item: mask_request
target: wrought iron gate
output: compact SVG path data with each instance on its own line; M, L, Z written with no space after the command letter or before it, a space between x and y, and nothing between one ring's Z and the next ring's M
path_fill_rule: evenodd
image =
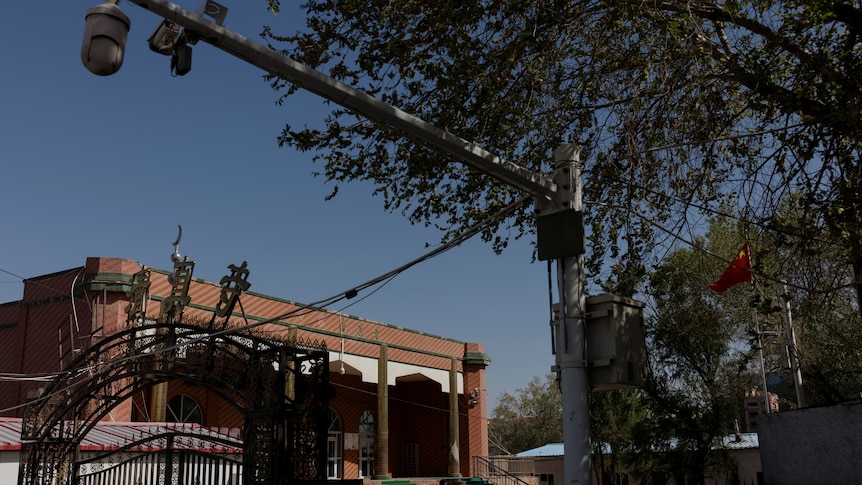
M328 380L328 354L324 343L296 341L282 342L254 335L216 331L198 325L153 323L133 326L94 344L75 360L45 391L42 396L27 406L22 427L22 444L18 484L27 485L114 483L136 484L136 480L111 481L142 467L142 458L132 458L97 471L94 459L81 460L78 451L79 442L95 424L122 401L145 389L170 380L180 379L211 389L244 414L241 482L246 485L274 485L295 481L325 479L329 389ZM197 471L212 468L220 473L200 475L207 479L198 483L234 483L224 481L233 465L216 456L177 450L172 446L160 457L148 457L159 463L163 473L155 472L153 484L195 483Z
M125 448L125 451L116 451L78 460L78 483L82 485L138 485L179 484L202 485L208 484L231 485L242 485L242 465L241 442L230 443L208 439L210 445L215 446L221 445L235 452L219 453L205 452L176 446L177 440L183 435L175 434L156 439L157 443L140 442ZM193 440L199 440L200 436L193 435L185 437ZM150 447L155 447L155 451L143 451Z

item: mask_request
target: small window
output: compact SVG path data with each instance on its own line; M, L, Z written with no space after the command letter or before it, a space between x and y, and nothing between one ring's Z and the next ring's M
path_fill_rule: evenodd
M554 475L552 474L540 474L539 476L540 480L539 481L540 485L554 485Z

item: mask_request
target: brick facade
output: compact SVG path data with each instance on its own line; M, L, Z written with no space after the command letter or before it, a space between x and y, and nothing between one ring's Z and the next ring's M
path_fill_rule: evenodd
M463 476L471 476L471 456L487 456L487 417L485 389L485 368L490 362L479 343L466 343L344 314L306 308L300 303L254 293L244 293L229 320L218 319L216 323L230 328L263 321L294 311L292 315L258 326L257 330L275 339L287 339L289 334L307 341L325 342L330 354L330 382L336 394L329 404L341 423L339 478L360 477L358 441L360 420L364 411L377 412L377 368L381 344L387 346L388 420L388 463L390 476L447 476L450 410L449 392L457 392L460 469ZM140 264L128 259L90 257L82 267L25 280L22 300L0 305L0 373L31 375L55 372L67 365L82 348L127 327L132 276L142 269ZM244 421L239 411L225 403L215 391L178 381L167 384L166 402L182 394L199 405L205 426L238 427ZM209 322L220 301L221 285L193 278L189 291L190 303L185 307L183 317ZM40 382L13 380L0 383L0 416L21 417L22 404L39 393ZM118 422L149 420L152 402L144 390L140 396L118 404L108 418ZM158 319L161 302L172 293L167 271L152 269L146 311L147 318ZM457 389L449 390L453 358L456 363Z

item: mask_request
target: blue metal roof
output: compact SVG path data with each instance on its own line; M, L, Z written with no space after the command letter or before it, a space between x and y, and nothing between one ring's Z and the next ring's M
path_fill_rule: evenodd
M540 447L524 451L515 455L518 457L531 457L554 456L564 456L564 443L551 443Z
M759 449L759 441L757 433L741 433L739 434L731 434L722 438L722 447L729 450L754 449ZM564 443L550 443L540 447L524 451L515 455L518 457L543 457L564 456ZM610 447L605 444L605 453L610 453Z

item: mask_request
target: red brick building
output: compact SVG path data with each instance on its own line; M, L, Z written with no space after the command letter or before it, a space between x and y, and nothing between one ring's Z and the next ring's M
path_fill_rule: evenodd
M476 394L485 388L485 367L490 363L480 344L462 342L343 314L305 307L300 303L250 292L242 294L225 326L230 327L257 323L300 309L294 314L256 328L275 339L297 338L325 343L329 353L330 382L336 393L330 401L331 419L328 438L329 478L363 478L472 476L471 456L488 456L485 400ZM127 259L90 257L84 266L25 280L22 300L0 304L0 377L0 416L20 417L26 400L37 397L44 384L37 377L61 370L79 351L129 326L129 310L133 305L133 276L142 270L141 264ZM148 388L143 395L118 403L108 418L116 422L155 421L196 422L205 426L233 428L242 426L243 417L214 391L177 379L160 388ZM190 278L183 317L210 320L223 298L223 285ZM139 308L148 319L158 318L161 303L172 296L171 272L151 268L148 291ZM374 449L386 455L374 457Z

